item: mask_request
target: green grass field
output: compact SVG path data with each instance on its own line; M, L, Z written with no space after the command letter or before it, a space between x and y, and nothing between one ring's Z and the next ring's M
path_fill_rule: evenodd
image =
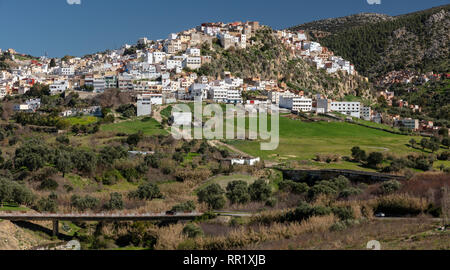
M30 209L25 207L19 206L20 207L6 206L2 206L4 207L0 207L0 211L29 211Z
M98 121L98 118L93 116L84 116L80 117L70 117L65 119L68 120L71 126L72 125L87 125L95 123Z
M100 129L102 131L132 134L142 131L146 135L159 135L161 134L166 135L167 133L157 121L153 119L149 118L142 119L137 119L129 121L124 121L124 122L102 125Z
M393 134L344 122L320 122L308 123L289 119L284 117L280 117L280 140L279 147L273 151L260 151L260 141L229 140L227 143L251 155L260 157L264 160L271 160L275 161L286 160L310 160L318 154L328 154L351 155L351 147L359 146L368 152L388 152L398 154L406 154L412 152L419 152L421 151L408 147L408 143L411 138L415 138L418 142L421 138Z

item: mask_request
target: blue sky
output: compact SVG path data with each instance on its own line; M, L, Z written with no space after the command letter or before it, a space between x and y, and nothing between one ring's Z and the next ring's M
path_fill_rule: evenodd
M257 20L276 29L280 29L310 21L326 18L343 16L364 12L372 12L397 15L442 5L449 4L449 0L380 0L381 4L368 5L368 0L252 0L172 0L168 1L154 0L81 0L81 5L70 5L66 2L76 0L0 0L0 49L14 48L19 52L40 56L47 52L50 57L61 57L67 54L78 56L103 50L117 48L126 43L134 44L139 37L145 36L151 39L166 38L169 33L181 31L209 21L219 21L223 22Z

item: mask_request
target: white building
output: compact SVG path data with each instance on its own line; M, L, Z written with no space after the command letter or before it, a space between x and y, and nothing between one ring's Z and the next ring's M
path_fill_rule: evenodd
M153 63L156 64L163 62L163 61L165 58L166 54L164 52L160 52L156 51L158 52L153 52Z
M74 75L74 68L72 67L60 67L55 69L55 74L63 76L70 76Z
M361 106L360 102L342 102L332 101L328 99L320 99L320 97L317 101L317 109L316 107L317 112L325 113L334 112L338 112L352 117L359 118L360 118L361 110Z
M297 112L301 111L304 112L308 112L312 111L312 99L307 98L298 96L290 97L286 97L282 96L280 97L279 106L280 108L284 108L289 109L292 111Z
M278 105L279 105L280 99L280 97L294 97L295 95L295 94L289 91L282 92L274 91L270 91L268 95L269 100L271 100L273 104L274 103Z
M217 103L242 103L242 94L241 90L233 89L229 89L222 87L211 87L208 94L209 99L210 99Z
M201 67L201 57L188 57L184 60L183 64L183 67L186 67L192 69L197 69Z
M179 60L168 59L165 64L167 69L170 70L178 68L176 67L182 68L183 63L181 62L183 61Z
M150 116L152 112L152 108L151 97L148 95L139 95L137 98L137 115L138 117L143 116Z
M370 107L367 107L363 106L362 108L361 106L361 110L360 114L361 118L367 121L370 121L371 119L371 112L372 112Z
M201 55L201 50L197 48L188 48L186 52L188 55L196 57L200 57Z
M67 81L55 81L54 83L49 86L50 90L50 91L52 95L57 94L64 92L68 89L69 85Z

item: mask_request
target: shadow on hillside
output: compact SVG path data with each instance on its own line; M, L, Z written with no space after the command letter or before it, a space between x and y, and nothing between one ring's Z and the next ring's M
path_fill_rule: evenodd
M45 234L51 237L53 236L52 231L52 230L40 225L33 223L25 221L12 221L12 223L19 227L30 230L34 232L40 232ZM68 241L72 240L72 237L59 233L58 235L58 239L66 241Z

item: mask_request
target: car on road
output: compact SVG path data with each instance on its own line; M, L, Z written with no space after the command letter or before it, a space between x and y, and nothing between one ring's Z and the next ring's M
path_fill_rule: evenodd
M383 213L379 213L375 214L375 217L382 218L380 217L385 217L385 214Z
M172 211L167 211L166 214L168 216L172 216L176 215L176 212Z

